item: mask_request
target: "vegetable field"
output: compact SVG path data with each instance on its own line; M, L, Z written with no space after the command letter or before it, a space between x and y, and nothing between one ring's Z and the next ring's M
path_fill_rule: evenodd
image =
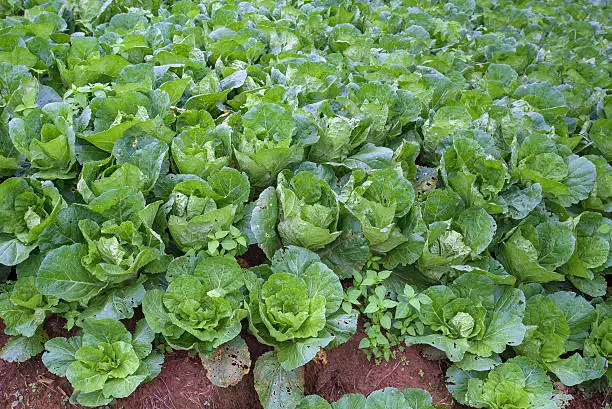
M429 409L450 408L527 409L602 409L611 407L612 303L607 299L612 262L612 10L607 0L387 0L0 0L0 371L0 409L112 408L117 409Z

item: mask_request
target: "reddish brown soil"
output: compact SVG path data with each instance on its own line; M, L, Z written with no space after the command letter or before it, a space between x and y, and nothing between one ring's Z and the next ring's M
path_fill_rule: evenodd
M256 409L261 409L254 387L252 371L244 377L241 382L234 386L226 388L222 388L212 385L206 376L206 372L197 356L191 357L185 352L174 352L166 356L161 374L152 381L139 387L135 393L128 398L119 400L115 408L134 409ZM251 355L252 363L259 356L268 349L259 343L251 336L244 333Z
M250 406L244 406L246 402L257 403L257 397L252 385L252 374L247 375L238 385L227 388L220 388L211 384L206 377L206 373L198 357L189 357L185 352L175 352L166 356L165 363L161 374L151 382L143 385L129 398L118 400L116 407L128 409L147 409L168 408L175 409L190 408L197 409L201 408L220 409L242 409ZM261 406L252 406L256 409Z
M562 392L573 396L573 400L570 400L569 405L565 408L572 409L602 409L606 407L606 405L612 405L612 396L609 391L606 393L594 393L587 397L576 387L565 387L564 385L557 383L556 385Z
M68 400L72 390L68 381L64 378L57 377L49 372L41 361L40 356L23 363L9 363L0 359L0 409L47 409L80 408L80 406L70 405ZM50 318L45 325L45 329L49 335L53 337L71 335L63 329L64 321L58 318ZM0 321L0 346L4 345L8 338L4 333L4 324Z
M583 395L579 391L573 395L575 397L569 403L566 409L602 409L606 408L606 405L612 405L612 396L608 393L596 393L588 398Z
M432 395L434 403L446 405L450 408L454 407L452 398L445 386L443 361L432 361L424 358L419 347L406 348L403 352L398 352L395 358L378 366L372 361L368 361L367 357L358 347L360 340L364 337L363 333L357 333L348 342L331 350L322 352L318 355L316 360L306 365L306 373L307 393L320 395L330 401L336 401L343 395L349 393L360 393L367 396L372 391L386 387L394 387L401 389L412 387L428 390Z

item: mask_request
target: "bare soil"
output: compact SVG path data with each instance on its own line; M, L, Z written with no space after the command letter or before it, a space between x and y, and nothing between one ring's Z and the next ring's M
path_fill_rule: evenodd
M71 405L68 401L73 389L65 378L58 377L50 373L43 364L40 355L23 363L10 363L0 359L0 409L48 409L79 408L79 406ZM45 324L45 330L52 337L73 335L62 328L65 322L62 318L51 317ZM4 334L4 324L0 321L0 346L4 346L9 337Z
M604 394L605 393L596 393L591 396L587 398L580 392L574 392L574 397L565 408L570 409L602 409L606 408L606 405L612 405L612 397L609 392Z
M374 362L368 360L365 353L358 348L360 340L364 337L364 333L358 332L348 342L328 351L321 351L316 359L306 366L306 393L319 395L330 401L335 401L345 394L350 393L359 393L367 396L373 391L386 387L392 387L403 389L408 387L425 389L431 393L435 404L445 405L449 408L457 408L444 383L445 362L428 360L423 357L420 346L406 348L403 352L397 352L396 357L377 366Z

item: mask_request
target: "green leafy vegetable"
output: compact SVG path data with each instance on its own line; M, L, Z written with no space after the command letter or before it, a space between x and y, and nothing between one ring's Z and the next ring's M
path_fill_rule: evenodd
M518 345L522 342L526 332L526 328L521 321L525 307L525 296L519 289L503 286L496 286L491 278L473 273L465 273L448 286L432 286L423 292L432 302L421 306L419 316L425 327L424 335L406 337L407 345L422 343L429 344L443 350L452 361L461 361L467 353L481 357L489 357L493 354L503 352L508 345Z
M82 334L68 339L60 337L49 340L45 345L46 352L42 355L44 364L54 374L67 377L74 389L70 401L86 406L94 407L111 403L113 399L127 397L142 383L149 381L159 374L163 360L162 356L152 351L153 332L143 320L138 322L133 335L119 322L112 319L103 320L85 320Z
M188 255L174 259L168 267L166 277L169 283L165 290L148 290L143 300L143 309L147 322L153 330L162 334L169 345L176 349L189 349L196 348L200 351L207 352L235 338L241 331L241 321L246 315L246 310L242 308L243 296L241 292L244 282L242 270L235 260L229 256L207 257L201 252L198 256Z
M65 203L56 188L49 182L40 182L34 179L24 178L10 178L0 183L0 263L7 265L16 265L27 259L29 255L38 245L37 239L46 227L51 224Z
M321 348L342 343L348 339L348 335L356 330L356 317L353 311L347 313L340 310L343 296L343 291L339 278L326 265L322 263L317 255L306 249L290 246L285 250L277 251L269 268L257 269L249 274L246 282L249 293L246 305L249 313L249 326L260 342L276 347L279 362L284 370L290 371L304 365L312 359Z
M525 357L516 357L509 360L486 373L481 372L465 371L453 366L447 371L447 377L449 384L449 389L456 400L463 404L481 408L499 409L508 408L534 409L539 408L556 409L560 407L554 402L552 383L546 375L545 371L534 362Z

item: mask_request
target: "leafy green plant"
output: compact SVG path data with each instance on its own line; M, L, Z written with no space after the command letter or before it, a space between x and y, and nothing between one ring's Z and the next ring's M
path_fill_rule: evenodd
M271 187L262 192L251 216L251 229L260 245L267 255L271 257L281 244L300 246L314 251L321 249L335 240L341 233L337 229L340 210L336 196L328 184L311 172L303 171L293 175L289 172L284 172L279 175L277 188Z
M141 192L137 192L130 188L119 188L110 190L91 201L87 207L74 206L65 210L57 225L50 227L49 235L45 235L45 240L51 240L54 246L43 258L37 272L36 285L41 294L56 297L67 302L77 302L84 307L94 298L108 290L126 288L140 278L140 272L163 258L165 246L158 234L152 229L153 219L161 203L157 202L147 205ZM80 219L74 228L74 216Z
M612 220L594 212L584 212L570 220L574 236L576 240L575 249L567 263L560 268L572 284L581 291L593 297L604 296L607 289L605 278L606 270L612 266L612 261L609 256L612 245Z
M338 401L330 404L322 398L316 395L307 396L298 404L297 409L336 409L348 407L378 408L389 407L400 407L408 409L424 409L445 408L442 405L432 406L432 396L428 392L421 389L409 388L403 390L399 390L395 388L386 388L372 392L366 397L359 394L349 394L345 395Z
M608 368L606 372L608 383L612 377L612 370L610 367L609 363L612 356L612 345L610 333L610 327L612 324L612 310L609 302L604 302L596 305L595 309L597 316L591 327L589 334L584 343L584 356L591 358L604 357L608 362Z
M304 159L304 149L318 140L317 128L304 117L294 117L292 113L279 104L273 103L262 103L252 107L243 115L235 119L240 126L233 144L235 156L241 170L247 173L255 190L262 189L273 183L278 173L285 168Z
M449 389L456 400L463 404L479 408L501 409L511 407L525 409L546 408L555 409L559 407L553 399L553 390L552 383L546 375L545 371L534 362L525 357L516 357L509 360L488 372L464 371L453 365L447 372L447 377L449 384Z
M465 271L482 274L501 284L513 284L515 279L509 275L497 261L487 256L487 250L494 237L497 227L497 221L482 207L472 207L466 208L466 204L457 193L450 189L436 189L424 194L421 206L422 222L427 225L427 231L425 235L425 244L418 260L417 267L422 274L433 282L447 282L458 276Z
M34 179L24 178L10 178L0 183L0 223L1 227L0 234L0 263L7 265L16 265L26 260L30 254L38 245L38 238L45 228L52 223L60 210L65 206L65 202L51 182L41 182Z
M518 164L516 171L522 182L526 184L537 183L541 185L544 196L556 201L563 206L568 206L587 198L594 187L596 175L595 165L586 158L571 153L566 146L557 146L547 135L535 134L526 138L518 148L517 157Z
M431 301L420 308L419 319L426 328L422 335L406 336L406 345L421 344L429 344L445 352L449 359L461 366L461 360L472 355L487 358L504 351L508 345L519 345L525 337L526 328L522 321L525 304L525 297L521 290L505 286L496 286L490 278L482 275L468 272L463 274L449 285L431 286L423 292Z
M507 183L510 177L507 165L503 158L503 151L497 148L495 139L484 132L474 131L461 131L441 144L442 151L440 162L440 166L445 183L449 186L460 196L467 207L477 207L485 209L489 214L503 214L515 219L523 219L542 200L542 186L537 182L524 189L520 189L514 186L506 190Z
M543 213L532 213L529 217L525 218L516 228L512 230L501 247L499 257L509 273L517 277L520 282L538 282L543 283L551 281L564 281L564 276L555 270L570 260L575 248L576 240L569 225L556 220L547 218Z
M180 173L189 174L193 174L205 178L209 177L214 171L230 165L232 156L231 138L232 134L231 128L225 124L215 126L213 119L207 111L203 111L201 121L197 126L186 128L172 140L172 156Z
M0 316L5 324L4 333L11 336L0 354L3 359L10 361L24 361L41 352L46 335L41 327L50 312L61 312L63 308L58 306L59 300L55 297L41 295L36 288L36 276L25 276L16 281L10 292L0 293ZM13 346L28 343L30 348L25 348L16 354L11 352Z
M249 293L246 304L249 316L249 328L260 342L275 347L280 364L284 370L290 371L304 365L312 359L321 348L334 346L344 342L356 329L356 314L351 310L347 312L342 310L343 290L339 279L333 271L323 264L315 253L303 248L289 246L276 252L272 260L271 265L253 269L246 277L246 284Z
M527 299L523 321L528 330L522 343L513 347L516 352L542 364L558 377L566 385L571 386L601 377L605 372L607 364L604 354L589 354L594 357L587 358L574 351L583 349L590 328L596 318L595 309L582 297L571 292L560 291L548 294L535 294ZM574 352L571 356L564 357L570 352Z
M612 351L612 345L610 342L610 333L609 329L612 322L612 313L609 302L608 302L598 304L595 308L597 316L596 320L593 322L590 333L585 341L584 353L588 356L602 356L609 358Z
M423 239L420 235L421 230L417 216L411 211L415 198L415 193L411 183L405 178L400 169L387 168L373 170L369 173L359 169L354 170L342 188L339 197L348 211L359 221L361 232L367 241L370 251L374 254L385 255L383 265L389 268L414 263L422 251Z
M346 291L346 299L342 307L346 311L350 311L354 304L368 320L364 325L365 338L360 341L359 347L365 349L369 357L373 356L377 361L383 358L388 361L394 354L397 347L402 348L403 336L422 334L424 329L423 325L417 318L422 305L432 302L424 293L417 293L412 286L405 284L402 292L396 292L385 286L385 280L389 278L392 272L387 270L376 272L368 269L364 275L355 272L353 286Z
M69 104L62 102L52 102L39 109L30 110L24 118L14 118L9 124L9 134L14 145L28 160L32 169L36 170L35 177L46 179L72 179L75 175L72 168L76 161L75 154L75 132L71 125L73 118L72 108Z
M0 279L15 283L0 285L0 313L10 337L0 353L2 359L21 362L41 352L48 337L43 322L50 314L66 321L66 329L87 329L91 321L132 319L141 303L162 350L186 349L199 354L210 380L221 387L237 383L251 364L248 349L240 336L242 318L258 339L274 348L255 363L256 389L266 409L298 405L305 388L302 367L321 350L347 340L362 317L364 351L380 361L409 344L426 343L442 350L464 374L476 374L465 402L488 407L545 407L550 385L540 382L540 391L508 392L531 386L515 367L544 371L556 381L591 391L607 385L606 366L609 358L607 285L612 265L611 181L612 83L609 54L609 11L604 1L524 0L417 2L353 1L271 1L59 0L40 1L0 0ZM554 393L549 400L559 407L568 397ZM100 402L120 395L101 389ZM131 391L142 381L137 376L123 392ZM84 402L90 392L76 391Z
M229 231L233 237L239 238L238 234L229 228L243 217L244 204L248 200L250 188L248 179L245 174L230 168L225 168L209 176L208 182L200 178L181 181L175 185L170 195L170 199L164 206L164 210L168 212L168 219L167 223L170 234L178 246L182 251L208 249L212 252L221 244L219 240L225 237ZM238 245L232 249L226 248L227 252L234 250L233 255L240 249Z
M32 276L29 276L18 279L10 292L0 294L0 314L5 324L4 332L9 335L20 335L28 337L33 336L39 326L43 323L47 313L51 311L58 303L58 299L51 296L44 296L37 291L35 284L36 278Z
M119 322L110 318L102 320L86 320L83 324L82 334L68 339L61 337L50 339L45 345L46 351L43 355L43 363L54 374L67 377L74 389L70 399L72 403L92 407L106 405L115 399L129 396L139 385L152 379L159 374L164 357L152 351L152 343L155 334L142 319L137 324L133 335Z
M154 331L162 334L165 340L172 348L208 352L237 337L242 327L240 322L246 315L246 311L243 307L243 296L240 289L244 286L243 272L237 262L229 256L208 257L203 251L197 255L191 254L176 258L171 262L166 273L167 289L154 289L147 291L142 301L144 314L148 324Z
M124 188L129 187L141 191L145 194L152 190L161 174L167 172L167 158L169 149L166 143L147 135L126 136L114 143L111 155L99 160L93 160L85 162L77 183L77 190L85 202L90 202L95 198L110 190L120 187Z

